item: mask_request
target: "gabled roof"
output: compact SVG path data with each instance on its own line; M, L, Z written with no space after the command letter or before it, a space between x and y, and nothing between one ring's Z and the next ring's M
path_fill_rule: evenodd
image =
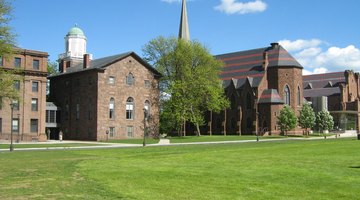
M69 74L78 73L91 70L102 69L125 58L129 56L132 56L143 65L157 76L161 76L161 74L149 64L137 55L136 53L132 52L128 52L120 54L97 59L93 60L90 62L90 66L87 68L83 68L83 64L81 63L71 67L67 68L65 73L62 73L47 77L49 78L67 75Z
M259 104L271 103L272 104L282 104L284 103L280 96L279 95L277 90L275 89L267 89L269 90L264 90L262 94L259 99Z
M331 72L333 73L328 73L303 76L304 93L304 97L308 97L327 96L340 95L340 90L339 85L342 83L346 83L345 75L344 72Z
M265 73L263 69L264 58L264 54L267 53L268 61L268 68L273 67L293 67L304 68L280 45L275 43L268 47L250 50L218 55L214 57L224 62L224 66L220 75L220 79L224 80L224 85L228 85L231 79L238 79L238 83L242 83L242 85L237 84L237 87L241 87L245 82L244 80L248 77L253 79L252 82L252 87L257 87L260 83Z

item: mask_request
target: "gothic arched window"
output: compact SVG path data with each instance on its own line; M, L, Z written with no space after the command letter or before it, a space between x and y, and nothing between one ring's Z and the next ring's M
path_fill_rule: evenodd
M130 72L126 78L126 84L129 85L134 85L134 77Z
M126 119L130 120L134 119L134 99L131 97L129 97L126 102Z
M246 103L246 107L247 109L251 109L252 108L251 103L251 97L250 93L247 94Z
M236 109L236 99L234 94L232 94L230 99L231 103L230 101L231 105L231 109L234 110Z
M298 87L297 96L298 106L302 105L301 104L301 91L299 85Z
M114 108L115 102L114 98L112 98L110 99L109 108L109 117L110 119L114 119Z
M288 86L286 85L284 89L284 101L286 105L290 105L290 90Z

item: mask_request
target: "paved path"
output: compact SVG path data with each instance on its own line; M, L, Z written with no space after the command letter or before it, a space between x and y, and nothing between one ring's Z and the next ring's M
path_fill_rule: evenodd
M75 143L97 145L95 146L89 146L67 147L46 147L24 148L15 148L14 151L32 151L55 150L60 150L83 149L93 149L116 148L123 148L138 147L142 147L142 144L131 144L115 143L111 143L87 141L75 141L67 140L63 141L52 140L45 142L38 143L40 142L23 142L19 144L40 144L38 145L47 144L73 144ZM170 146L193 145L197 145L220 144L242 143L257 142L256 140L247 140L225 141L203 142L176 143L170 143L170 139L160 139L159 143L155 144L148 144L145 146ZM297 137L282 138L276 139L263 139L262 140L260 136L260 142L284 141L295 140L316 140L325 139L322 137L313 137L309 138ZM357 136L356 132L341 133L339 138L346 138L351 137L356 138ZM9 149L0 149L0 152L9 152ZM328 136L327 139L336 139L335 135L331 136ZM3 140L0 144L9 144L9 141L4 142ZM17 143L13 143L16 145Z

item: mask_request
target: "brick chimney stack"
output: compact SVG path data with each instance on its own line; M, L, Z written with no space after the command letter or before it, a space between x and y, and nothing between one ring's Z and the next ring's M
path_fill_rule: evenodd
M84 54L83 57L83 68L85 69L89 67L90 67L90 54Z

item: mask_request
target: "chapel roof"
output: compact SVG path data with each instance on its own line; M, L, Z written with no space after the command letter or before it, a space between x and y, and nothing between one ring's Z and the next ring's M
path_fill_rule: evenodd
M332 72L330 73L307 75L303 76L304 97L310 97L327 96L340 95L340 90L339 85L342 83L346 83L345 75L344 72Z

